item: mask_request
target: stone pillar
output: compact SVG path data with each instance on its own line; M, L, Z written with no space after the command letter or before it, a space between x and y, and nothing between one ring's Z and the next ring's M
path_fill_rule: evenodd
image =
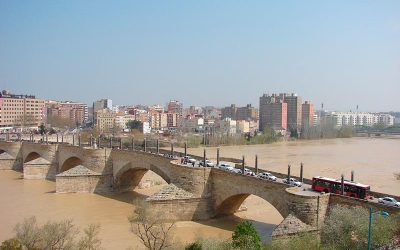
M188 155L187 154L187 144L185 141L184 146L184 156Z
M354 182L354 170L352 170L351 173L351 181Z
M75 143L75 135L73 133L72 138L72 144L74 147Z
M56 137L56 141L58 145L59 142L59 136L57 132Z
M147 152L147 141L145 137L144 139L144 144L143 142L144 146L144 152Z
M303 163L301 163L300 168L300 182L303 183Z
M220 156L220 148L217 148L217 166L219 166L220 162L220 158L219 160Z
M259 156L255 155L255 174L258 174L258 157Z
M64 140L64 135L62 133L61 137L61 141L63 144Z
M242 172L243 176L245 173L244 169L245 171L245 157L243 154L242 159Z
M157 155L159 154L159 139L157 139L156 143L156 147Z
M291 170L291 166L289 163L288 167L288 171L287 178L288 183L290 183L290 178Z
M341 178L341 193L339 194L344 195L344 176L342 173Z

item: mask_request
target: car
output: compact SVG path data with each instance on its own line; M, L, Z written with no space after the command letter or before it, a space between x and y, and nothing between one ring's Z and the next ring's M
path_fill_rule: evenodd
M221 163L219 166L220 169L225 170L229 170L227 169L232 168L229 164Z
M388 205L399 207L400 207L400 202L393 198L389 197L381 197L383 198L378 198L378 202L383 204Z
M193 158L189 156L185 156L184 155L183 160L190 164L195 163L196 163L196 159Z
M254 172L247 168L244 168L244 171L245 175L252 176L256 176L256 174Z
M232 167L231 166L230 171L237 174L241 174L243 172L241 170L237 168Z
M205 162L207 163L205 165L208 167L213 167L214 165L211 161L207 160ZM204 166L204 161L200 161L199 164L199 166Z
M259 173L257 176L260 178L269 180L276 181L277 179L277 177L276 177L270 173L268 172L261 172L263 173Z
M302 183L294 178L290 178L289 181L286 177L284 180L283 178L283 183L299 187L303 186L302 185Z

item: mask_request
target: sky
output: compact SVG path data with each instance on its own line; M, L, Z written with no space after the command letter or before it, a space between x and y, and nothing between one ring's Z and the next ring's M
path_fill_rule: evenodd
M227 106L231 104L259 106L259 98L263 93L292 92L314 103L317 109L324 103L324 109L345 111L354 110L358 104L360 111L400 111L400 0L369 1L365 0L311 1L265 1L173 1L78 1L74 0L54 1L18 1L0 0L0 89L6 89L17 94L33 94L40 98L79 101L91 104L95 99L110 98L116 104L165 104L171 99L179 100L186 106Z

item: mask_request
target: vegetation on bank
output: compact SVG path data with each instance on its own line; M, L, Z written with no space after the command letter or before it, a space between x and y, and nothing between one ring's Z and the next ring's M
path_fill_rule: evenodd
M302 233L297 235L274 239L269 244L263 244L253 224L248 221L243 221L236 226L231 239L200 239L185 246L173 241L171 233L174 223L164 223L155 215L150 213L145 201L138 201L132 215L128 218L131 226L131 230L141 241L146 248L151 250L172 249L201 250L236 250L240 249L259 250L263 249L270 250L301 250L305 249L314 250L328 250L367 249L368 237L369 210L359 207L335 206L330 209L319 235L312 233ZM14 237L3 242L0 246L0 250L11 250L70 249L89 250L102 249L101 242L98 236L100 229L98 225L90 225L83 231L83 235L78 239L79 229L69 220L54 222L50 221L40 227L37 223L35 217L31 217L16 225ZM374 213L372 223L372 249L394 249L400 247L400 214L392 214L386 218Z
M185 248L189 250L221 249L226 250L243 249L290 250L328 250L367 249L368 237L369 210L359 207L334 206L327 217L318 237L315 233L301 233L295 236L290 236L287 238L278 238L267 244L262 244L258 237L254 237L254 226L249 222L243 222L238 225L234 232L231 240L199 240L189 245ZM400 246L400 215L395 214L385 218L378 215L373 215L372 228L372 249L393 249Z
M80 239L78 237L80 230L72 222L72 220L52 221L48 221L45 225L39 226L35 217L31 217L23 220L23 222L17 224L14 229L15 235L14 237L3 242L0 246L0 250L21 250L25 249L32 250L39 250L43 249L56 250L61 249L66 250L70 249L85 250L98 250L102 249L101 245L101 241L98 237L100 230L100 226L98 225L91 224L83 230L83 235Z

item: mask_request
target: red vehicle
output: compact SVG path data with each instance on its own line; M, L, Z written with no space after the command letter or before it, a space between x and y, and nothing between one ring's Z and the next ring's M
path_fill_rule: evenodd
M312 190L320 192L340 194L341 190L341 180L336 180L331 178L316 176L318 177L313 177L312 182ZM357 198L364 199L368 198L367 192L370 190L370 186L368 185L352 182L344 180L344 195Z

